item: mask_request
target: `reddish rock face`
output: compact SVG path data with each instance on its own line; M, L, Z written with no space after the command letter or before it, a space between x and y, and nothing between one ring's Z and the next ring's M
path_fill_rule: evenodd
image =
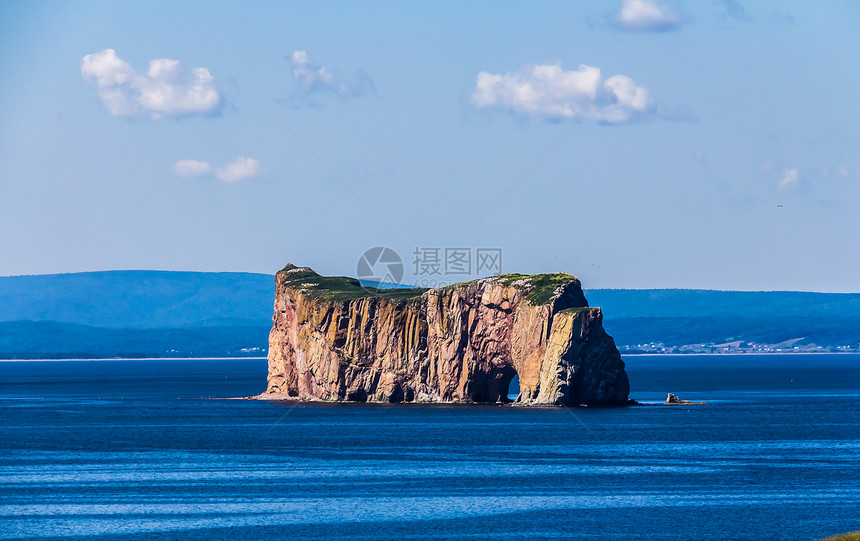
M552 289L538 299L534 277L493 277L431 290L411 299L389 298L367 292L367 296L333 295L317 284L322 278L308 268L289 266L278 273L273 327L270 334L268 388L261 398L337 401L454 403L506 403L509 386L515 374L519 379L520 392L515 402L526 405L626 405L629 385L623 362L612 338L603 331L601 309L588 307L578 279L567 275L553 275Z

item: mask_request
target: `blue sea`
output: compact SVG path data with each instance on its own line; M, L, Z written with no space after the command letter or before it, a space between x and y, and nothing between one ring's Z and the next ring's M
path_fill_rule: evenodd
M601 540L812 539L860 528L860 355L627 356L632 397L646 405L615 409L529 408L505 406L330 405L274 403L223 398L257 394L265 389L266 360L185 360L0 362L0 539L395 539L400 540L529 539ZM702 406L662 406L668 391L688 400L709 402Z

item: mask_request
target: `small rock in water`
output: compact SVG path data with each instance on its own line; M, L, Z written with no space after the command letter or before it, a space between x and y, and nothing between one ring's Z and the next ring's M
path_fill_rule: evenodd
M672 393L668 393L667 398L665 404L668 405L706 405L706 402L694 402L686 400L682 400L676 395Z

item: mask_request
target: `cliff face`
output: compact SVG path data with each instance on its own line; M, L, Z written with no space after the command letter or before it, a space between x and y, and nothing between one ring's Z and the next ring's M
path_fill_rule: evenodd
M533 405L626 405L629 386L623 363L613 341L603 330L600 308L589 308L578 280L570 275L504 275L426 291L366 290L354 279L320 276L308 268L289 265L278 273L273 327L270 334L268 388L262 397L336 401L414 402L506 402L510 382L516 374L521 390L515 402Z

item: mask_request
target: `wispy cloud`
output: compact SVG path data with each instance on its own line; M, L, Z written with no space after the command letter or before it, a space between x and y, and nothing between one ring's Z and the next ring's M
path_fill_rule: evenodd
M785 190L794 190L800 187L800 179L797 168L783 170L783 175L778 183L779 188Z
M610 22L616 28L628 31L663 32L677 29L685 22L685 18L679 13L666 4L655 0L622 0L622 4L618 11L612 15Z
M794 25L797 20L795 16L790 12L773 9L767 17L769 21L778 25Z
M471 105L477 108L496 108L524 114L541 116L547 119L561 119L578 117L588 112L588 117L606 123L623 123L634 119L657 115L658 111L654 100L647 89L636 84L629 76L615 75L603 80L600 69L583 64L576 70L565 71L558 62L540 65L525 65L519 71L502 74L494 74L484 71L478 74L476 87L471 96Z
M215 177L224 182L229 183L233 183L259 176L261 169L259 160L247 157L238 157L233 161L219 168L215 169L207 162L190 159L179 160L172 168L173 172L178 176L185 177L201 177L210 176L214 173Z
M149 117L155 119L213 113L218 109L222 101L211 74L206 68L200 67L186 70L177 59L157 59L149 61L149 69L145 72L136 71L128 62L118 57L115 50L107 49L100 52L84 56L80 62L81 74L84 79L95 87L105 109L115 117Z
M833 167L825 166L822 170L822 175L825 177L847 178L849 175L849 168L844 164L839 164Z
M743 5L737 0L717 0L718 5L722 6L724 15L742 21L750 21L751 18Z
M363 70L357 70L353 78L348 80L334 73L330 70L313 62L306 50L296 50L287 58L292 66L292 74L302 93L306 96L326 94L336 95L343 99L354 98L374 91L374 84L372 80Z

